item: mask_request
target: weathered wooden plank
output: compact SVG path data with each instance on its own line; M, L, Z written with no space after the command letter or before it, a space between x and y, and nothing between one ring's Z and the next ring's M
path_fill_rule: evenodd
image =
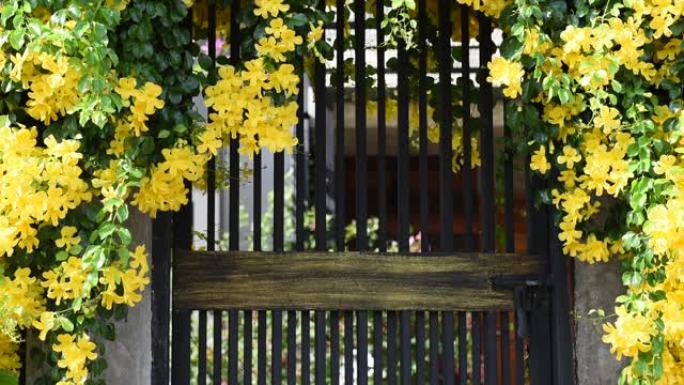
M543 274L545 267L539 257L519 254L488 254L470 253L422 256L416 255L340 253L292 253L282 254L255 252L181 252L176 252L173 275L173 305L175 309L279 309L372 310L480 310L513 308L513 296L509 290L496 288L492 285L492 278L500 276L533 276Z

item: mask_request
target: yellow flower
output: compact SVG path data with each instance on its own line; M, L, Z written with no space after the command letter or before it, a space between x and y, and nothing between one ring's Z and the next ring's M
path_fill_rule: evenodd
M542 174L546 174L551 168L551 164L548 161L546 157L546 146L540 146L540 148L535 151L531 158L530 169L537 171Z
M672 155L662 155L658 161L655 165L653 169L656 174L669 176L670 172L675 165L677 158Z
M621 124L620 119L620 115L618 110L614 108L605 106L601 106L599 110L599 114L594 118L594 122L598 128L602 128L603 131L606 135L618 129Z
M39 339L44 342L48 332L54 328L55 324L55 318L53 312L43 312L40 317L40 320L35 320L32 325L35 329L40 330Z
M608 323L603 325L604 334L603 341L611 345L611 353L616 355L618 359L622 359L623 356L634 357L640 352L646 352L650 350L651 330L654 324L652 320L640 314L632 312L628 312L624 306L619 306L614 309L618 317L615 323Z
M310 47L314 45L314 44L322 39L324 34L323 22L318 21L320 22L314 28L313 24L307 36L307 41Z
M505 58L499 56L494 58L487 66L490 72L490 76L487 77L487 81L496 87L505 86L503 93L506 96L510 98L515 98L522 93L521 81L524 75L522 64L510 61Z
M64 226L60 231L61 237L55 241L56 247L61 248L68 249L80 242L80 237L76 235L78 230L76 227L70 226Z
M255 4L256 6L253 12L257 16L266 19L270 16L273 17L277 17L280 12L287 12L290 8L288 4L283 4L283 0L255 0Z
M269 26L265 28L265 32L270 35L276 38L280 37L284 32L290 30L284 23L282 18L277 18L270 21Z
M129 77L119 79L118 85L115 90L124 100L128 100L133 94L136 88L137 82L135 78Z
M557 160L559 164L566 164L567 168L572 169L575 163L580 161L581 157L575 148L568 145L563 147L563 154L558 156Z

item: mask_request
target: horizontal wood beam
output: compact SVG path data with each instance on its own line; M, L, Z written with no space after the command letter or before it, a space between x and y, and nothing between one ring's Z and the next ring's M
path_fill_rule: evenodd
M544 274L545 266L539 257L519 254L484 254L470 253L422 256L418 255L339 253L285 253L176 251L173 274L173 306L177 309L281 309L304 310L310 309L333 310L486 310L514 308L512 290L495 288L491 280L496 277L535 276Z

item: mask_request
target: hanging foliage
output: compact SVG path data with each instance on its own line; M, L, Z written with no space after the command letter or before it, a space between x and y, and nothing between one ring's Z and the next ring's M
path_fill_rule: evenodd
M33 330L45 347L33 360L48 369L40 382L73 385L99 380L105 366L102 349L94 340L115 338L114 321L124 317L128 308L140 302L149 278L148 257L144 245L133 245L128 223L129 204L154 217L158 211L177 210L188 201L187 181L202 185L207 173L207 161L232 137L239 138L243 153L252 154L266 148L274 152L289 150L297 143L289 129L297 120L295 98L300 80L293 64L295 54L318 46L316 28L324 19L311 0L289 5L277 0L246 3L242 17L243 29L257 31L255 42L242 48L241 61L232 66L213 63L197 46L190 31L190 2L177 0L147 1L73 1L9 0L0 5L0 81L3 89L0 106L0 378L3 384L18 373L21 365L18 348L24 330ZM212 111L209 125L195 109L193 97L202 94Z

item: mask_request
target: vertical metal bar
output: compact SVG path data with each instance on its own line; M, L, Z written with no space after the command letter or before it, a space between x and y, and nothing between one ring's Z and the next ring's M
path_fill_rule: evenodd
M487 70L486 65L491 59L494 49L491 35L492 31L491 21L481 12L478 16L479 23L480 63L479 81L480 87L480 118L482 122L480 137L482 159L480 171L481 185L481 225L483 240L483 252L492 254L495 250L495 211L494 170L493 99L492 85L486 81ZM484 336L485 348L484 352L485 362L485 385L495 385L497 375L496 314L492 311L488 311L484 315L485 331Z
M482 368L481 353L481 313L473 312L471 315L471 327L472 349L472 383L475 385L480 385L482 380L481 373Z
M244 359L243 384L246 385L252 385L252 336L253 322L252 324L253 312L251 311L244 311L244 327L243 331L244 337L243 341L244 347L243 349L244 353Z
M336 41L335 45L336 55L336 71L335 94L336 110L335 155L335 231L336 249L340 252L345 251L346 202L345 189L345 75L344 67L345 33L346 19L345 15L346 7L345 0L336 0ZM340 371L340 312L332 310L330 323L331 331L331 367L332 385L339 385Z
M287 312L287 328L288 332L287 349L287 381L288 385L296 385L297 381L296 375L297 359L297 345L296 341L297 335L297 312L291 310Z
M408 174L409 152L409 109L408 78L407 69L409 65L408 55L405 42L400 40L398 50L398 117L397 115L398 129L397 184L398 238L399 251L404 253L408 251L409 235L409 191Z
M525 370L526 366L525 361L524 342L522 338L516 333L515 346L515 378L516 380L515 385L525 385ZM515 330L518 330L519 326L516 318L515 326Z
M345 45L344 41L345 27L345 0L336 0L336 13L337 17L336 30L336 82L335 86L336 102L336 136L335 140L336 144L335 163L335 219L336 247L338 251L345 251L345 243L346 210L345 191L345 90L344 51Z
M234 251L239 250L240 246L240 227L239 229L240 201L239 193L240 185L240 173L239 138L230 138L229 172L230 176L229 187L229 199L230 203L229 218L229 250ZM238 378L238 321L239 313L235 310L230 310L229 314L229 384L237 384ZM240 10L240 1L233 1L231 5L231 16L230 25L231 33L230 56L233 65L238 65L240 58L240 44L241 38L238 17ZM221 375L219 366L214 383L221 384ZM220 361L220 349L215 353ZM220 327L216 331L220 334Z
M191 311L187 310L174 310L172 313L172 328L173 332L172 345L172 385L186 385L190 383L190 364L191 360L190 353L191 327ZM192 202L181 208L179 212L173 215L173 245L174 249L190 250L192 246Z
M426 0L419 0L418 5L418 30L419 70L418 89L419 125L419 151L420 207L421 251L425 253L430 251L430 224L429 201L429 189L430 184L428 172L428 142L427 129L428 125L427 96L427 31Z
M386 77L385 38L382 23L385 17L384 0L376 0L376 6L377 64L377 124L378 128L377 137L377 180L378 186L377 203L379 225L378 234L379 252L387 252L387 198L386 153ZM383 381L384 355L383 342L384 338L383 321L383 311L375 311L373 315L373 324L374 342L373 347L374 385L381 385Z
M215 193L216 183L216 169L215 158L212 156L207 165L207 250L213 250L215 244L216 228L215 218L216 212L216 197ZM205 385L207 378L207 314L205 310L199 311L199 332L198 336L199 340L198 373L198 385ZM215 67L216 53L216 2L212 0L207 3L208 19L208 53Z
M296 135L298 142L295 154L295 176L296 180L295 209L295 250L300 251L304 251L304 241L306 237L304 225L304 216L307 187L305 176L306 174L306 154L304 130L304 87L301 81L297 98L298 107L297 112L298 121L296 127ZM299 74L303 74L303 60L299 57L297 58Z
M229 194L231 207L229 211L229 227L230 231L229 238L229 246L230 250L238 250L240 244L239 233L239 214L240 209L239 205L240 173L239 139L231 137L230 141L229 170L230 177L229 186ZM238 65L240 58L240 44L241 38L238 17L240 10L240 1L233 1L231 5L231 25L230 23L231 35L230 53L232 65Z
M330 358L331 378L331 385L339 385L340 381L340 330L339 326L340 320L340 315L339 311L331 311L330 316L330 346L331 354Z
M257 339L258 337L257 346L258 351L257 364L257 385L266 385L267 369L267 352L266 348L267 332L266 330L267 326L267 316L266 311L258 311L258 326Z
M305 202L307 187L305 176L306 174L306 154L304 130L304 85L301 81L298 87L298 94L297 98L298 106L297 113L298 121L296 127L296 134L298 141L295 157L296 188L295 201L295 250L300 251L304 251L304 241L306 237L304 225L304 220ZM296 385L296 370L297 364L296 343L297 315L295 311L288 311L288 385ZM297 55L297 70L303 80L303 58ZM302 352L302 366L304 361L303 350Z
M366 81L365 34L366 30L365 21L365 0L354 0L355 44L355 93L356 101L355 105L356 125L356 221L357 228L356 237L358 251L364 251L368 248L367 227L367 167L366 88ZM368 365L367 361L368 339L368 313L360 310L357 314L357 385L367 385L368 379Z
M384 0L376 0L376 31L378 44L377 51L377 103L378 107L377 112L378 137L377 170L378 196L378 214L379 224L378 232L379 252L387 252L387 201L386 140L386 65L384 41L385 39L382 24L384 18Z
M397 312L393 311L387 312L387 345L388 355L387 369L388 373L387 378L389 385L397 385L397 326L398 322L397 317Z
M511 253L515 252L515 219L514 215L515 205L514 170L513 168L514 154L512 147L512 132L504 117L504 137L505 149L504 154L505 158L504 167L504 215L506 242L505 246L506 252ZM510 317L508 312L504 312L501 319L502 341L501 347L502 355L502 385L510 385L512 381L510 340L511 336L510 331ZM516 356L516 362L523 359L522 356ZM516 340L521 338L515 332Z
M316 385L326 385L326 337L325 322L326 316L325 311L316 310L315 315L315 355L316 359L315 366L316 375L315 373Z
M374 385L381 385L383 380L383 367L384 369L383 360L384 357L383 350L384 333L383 328L383 313L380 311L375 311L373 315L374 319L373 328L373 355Z
M573 343L571 319L567 316L571 313L570 294L570 282L571 276L568 272L568 260L564 257L558 237L558 231L550 208L546 208L549 212L546 225L550 230L548 246L548 254L552 287L548 294L550 303L550 322L552 334L549 340L552 347L553 373L554 373L553 382L559 385L571 385L576 383L575 373L573 365Z
M459 385L467 385L467 378L468 368L467 361L468 356L467 351L468 346L467 341L467 312L458 312L458 337L459 377Z
M425 381L425 312L419 310L416 314L416 320L415 324L416 330L416 349L415 353L416 365L416 385L424 385Z
M327 106L326 99L326 70L324 62L316 61L315 68L315 106L316 154L315 170L316 174L315 201L315 224L316 251L323 252L327 250L326 200L327 196L327 131L326 110ZM317 309L314 316L315 320L315 375L316 385L325 385L326 362L325 325L325 312ZM319 9L325 12L325 2L320 2ZM325 40L325 28L323 38Z
M470 121L471 117L470 84L470 39L469 34L470 12L468 6L461 5L461 29L462 39L461 43L462 55L461 66L462 88L463 122L463 156L464 164L462 169L463 181L463 199L465 230L465 249L469 251L474 250L474 209L472 160L472 140L471 125Z
M431 310L429 322L430 323L429 330L430 335L429 338L429 346L430 368L430 385L437 385L439 382L439 313Z
M452 70L453 66L451 54L451 33L452 29L450 17L451 11L451 0L439 0L439 33L438 38L439 66L439 97L440 131L439 156L440 170L440 210L441 216L440 235L440 251L445 252L453 251L453 201L452 180L453 176L452 167L452 128L453 120L451 105ZM444 384L449 385L454 385L453 312L444 312L443 317L442 351L444 374Z
M213 313L213 358L214 362L213 373L212 378L214 383L221 383L222 355L222 342L223 312L216 310Z
M462 170L463 178L463 216L465 227L465 236L464 245L466 251L474 251L476 246L473 233L475 217L474 212L472 158L472 138L470 118L470 12L469 6L461 5L461 70L463 114L463 166ZM468 378L468 347L466 343L468 336L467 323L468 315L462 311L458 316L459 320L458 327L459 343L458 347L459 355L459 385L466 385ZM475 334L473 334L473 352L479 344L479 336L475 343ZM473 355L473 373L475 373L475 359ZM474 312L472 316L473 321L477 316ZM477 369L479 377L479 365Z
M475 247L474 238L474 212L472 158L472 139L470 117L471 104L470 99L470 38L469 34L470 22L470 14L469 7L461 4L460 8L461 18L461 67L463 118L463 140L462 144L463 152L463 165L462 170L463 182L463 207L465 231L464 244L466 251L474 251ZM466 385L467 381L467 332L467 316L466 312L459 312L459 385ZM476 344L473 339L473 346Z
M349 311L344 313L344 356L345 378L345 384L350 384L354 383L354 334L354 313Z
M448 252L453 250L453 226L452 165L452 123L451 100L451 78L452 62L451 55L446 53L451 52L451 23L450 18L451 0L439 0L439 36L438 41L439 63L439 103L440 125L440 142L439 146L440 156L440 201L441 227L440 248L442 252Z
M368 245L367 238L367 141L366 135L367 131L366 122L366 84L365 80L366 72L365 47L365 2L362 0L354 0L355 30L355 105L356 127L356 231L356 239L357 243L356 247L358 251L365 251Z
M272 384L275 385L280 385L282 381L282 311L278 310L274 310L272 313L272 342L271 370Z
M302 379L301 381L302 385L310 385L310 311L302 311L301 330L301 375Z
M197 374L198 378L197 381L198 385L206 385L207 381L207 312L203 310L204 311L199 311L198 328L198 338L199 342L198 351L198 367Z
M407 69L409 65L408 54L405 42L400 40L398 50L398 123L397 186L398 232L398 238L399 252L406 253L409 248L409 185L408 181L409 145L409 102ZM411 365L410 317L409 311L400 311L400 379L401 385L409 385L411 381Z
M237 384L238 378L238 363L239 359L238 352L238 323L239 312L235 310L231 310L228 312L229 320L229 352L228 350L229 360L228 371L229 384Z
M281 151L274 154L274 206L273 243L273 251L281 254L284 250L284 176L285 172L284 157L284 153ZM282 380L281 365L282 367L282 310L274 309L272 312L272 324L271 369L272 385L280 385Z
M357 314L357 385L367 385L368 381L368 311L359 311Z
M401 311L400 314L400 377L401 385L411 385L411 379L412 363L411 360L411 346L410 323L410 313L407 311Z
M170 295L171 261L171 241L172 237L171 214L162 211L153 222L152 263L152 283L152 293L151 297L152 307L151 335L152 339L152 385L169 385L170 321L171 299Z
M534 310L529 312L529 323L528 328L530 332L529 339L529 366L531 385L553 384L552 352L550 340L552 335L550 324L550 313L548 307L547 299L542 297L543 292L539 291L533 294L537 296ZM548 251L549 232L547 219L548 211L544 208L535 207L535 193L544 187L544 182L540 177L532 175L531 171L527 168L526 173L527 221L527 235L528 253L540 255ZM528 158L526 164L530 164Z
M501 315L501 364L502 380L501 385L510 385L511 383L510 349L510 345L509 312L502 312Z
M315 95L315 173L315 229L316 251L325 251L327 247L326 244L326 198L327 194L326 171L326 153L327 145L326 122L326 73L325 64L316 60L314 69ZM320 2L320 6L325 10L325 2ZM323 38L325 40L325 31Z

